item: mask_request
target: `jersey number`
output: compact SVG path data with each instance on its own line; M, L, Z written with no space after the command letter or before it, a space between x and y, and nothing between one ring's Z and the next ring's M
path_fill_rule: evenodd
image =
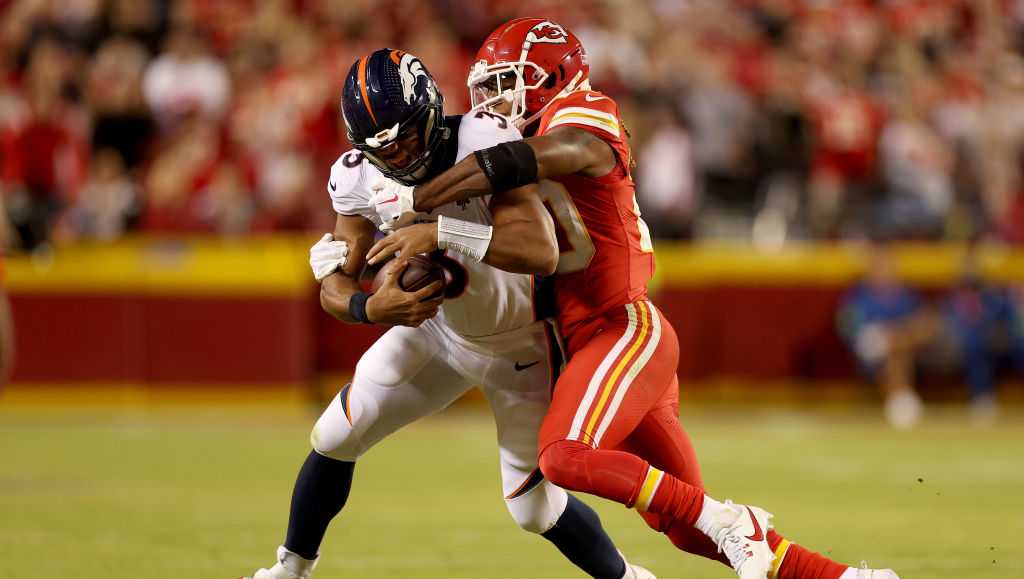
M563 274L583 270L589 265L595 253L595 247L578 210L564 186L557 182L546 180L541 182L539 189L544 205L553 217L560 254L556 273Z
M485 117L489 117L496 120L498 125L500 129L507 129L508 125L506 118L498 114L493 113L482 110L478 110L474 116L479 119Z
M358 151L352 151L342 157L342 162L345 167L349 168L353 168L359 166L363 162L364 158L364 154Z
M540 183L540 192L543 203L554 220L560 255L556 273L563 274L583 270L589 265L595 253L595 247L578 210L564 186L554 181L545 180ZM637 219L640 247L643 252L653 252L653 245L648 227L641 217L639 207L634 195L633 202L633 209Z

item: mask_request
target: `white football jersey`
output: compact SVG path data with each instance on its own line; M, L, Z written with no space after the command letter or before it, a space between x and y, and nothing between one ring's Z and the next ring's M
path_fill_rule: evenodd
M456 252L445 252L453 260L447 269L454 270L451 291L459 292L457 296L445 299L437 318L458 334L468 338L490 336L523 327L535 321L533 298L533 276L510 273L466 257ZM382 222L370 202L375 184L387 178L356 149L341 155L332 167L328 188L334 210L341 215L357 215L367 218L379 227ZM522 138L518 130L502 117L483 112L472 112L460 117L447 117L448 126L458 123L456 163L475 151ZM420 213L418 221L436 221L438 215L484 224L492 224L489 202L490 195L443 206L430 214ZM440 149L436 154L445 154Z

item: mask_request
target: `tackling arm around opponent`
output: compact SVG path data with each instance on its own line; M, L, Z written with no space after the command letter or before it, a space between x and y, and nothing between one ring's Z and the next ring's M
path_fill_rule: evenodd
M448 220L442 215L437 222L411 225L395 231L375 244L367 256L372 266L396 253L402 261L415 254L440 249L450 249L468 255L494 267L510 272L546 276L554 273L558 260L558 247L553 223L535 190L535 185L517 188L499 196L493 196L489 204L494 226Z
M614 151L608 143L591 133L575 127L562 126L543 135L500 144L477 152L431 180L414 188L396 184L391 188L378 194L377 199L396 199L388 203L378 201L375 206L385 223L391 222L396 229L416 211L431 211L445 204L496 193L502 193L546 179L576 174L592 177L607 175L614 167L617 161Z

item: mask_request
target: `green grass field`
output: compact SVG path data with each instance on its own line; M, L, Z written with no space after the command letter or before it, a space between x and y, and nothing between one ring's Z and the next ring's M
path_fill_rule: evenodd
M270 562L283 535L292 481L308 449L308 432L314 417L290 406L278 411L266 406L141 408L115 411L92 405L82 409L11 405L0 400L0 579L233 578ZM701 455L707 485L716 496L757 503L775 512L777 526L787 537L846 561L895 567L904 579L1024 578L1024 422L1019 411L1008 414L996 428L974 429L957 411L935 412L921 429L907 433L886 429L874 415L860 412L760 411L707 407L686 410L683 417ZM545 541L515 528L501 501L492 426L486 413L457 409L415 425L379 446L361 461L348 507L328 534L317 578L553 578L580 577ZM734 578L727 568L678 552L623 507L588 498L598 509L617 543L632 559L651 568L662 579Z

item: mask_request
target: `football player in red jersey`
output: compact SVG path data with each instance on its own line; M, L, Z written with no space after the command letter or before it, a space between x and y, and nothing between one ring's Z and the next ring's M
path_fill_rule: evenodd
M436 178L414 188L395 185L376 194L376 209L392 234L374 245L369 254L371 264L396 251L406 255L435 248L439 228L428 223L398 228L413 220L414 213L478 196L495 194L540 181L541 193L559 228L560 257L554 280L557 317L570 359L558 381L539 437L540 469L551 482L568 489L586 492L636 508L651 527L665 533L678 548L728 563L742 578L895 579L892 570L855 570L788 542L769 527L770 514L758 508L717 502L704 493L696 453L678 418L678 343L673 329L647 297L646 285L654 272L653 246L636 204L630 150L615 101L589 87L586 53L576 37L559 24L539 18L520 18L502 25L485 40L468 80L475 109L508 115L528 138L478 151ZM448 248L479 253L490 241L489 232L445 232Z

